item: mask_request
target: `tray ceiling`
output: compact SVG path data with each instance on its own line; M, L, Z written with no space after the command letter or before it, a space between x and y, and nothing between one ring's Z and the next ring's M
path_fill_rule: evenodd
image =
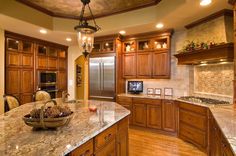
M18 1L40 11L41 11L49 15L56 17L73 18L78 19L82 6L82 4L80 0L16 0ZM108 0L110 1L104 0L91 0L90 6L95 17L96 18L110 15L129 11L146 7L158 4L161 0ZM87 9L86 10L85 15L87 18L91 18L89 13Z

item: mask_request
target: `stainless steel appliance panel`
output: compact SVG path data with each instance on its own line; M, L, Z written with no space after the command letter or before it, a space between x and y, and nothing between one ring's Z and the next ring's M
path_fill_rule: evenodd
M113 56L111 57L106 57L90 58L89 66L90 88L90 98L94 98L99 99L97 98L106 99L114 99L115 95L115 57Z

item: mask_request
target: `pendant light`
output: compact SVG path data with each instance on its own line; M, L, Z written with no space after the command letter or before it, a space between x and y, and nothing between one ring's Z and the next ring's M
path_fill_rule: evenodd
M79 24L73 28L77 31L77 34L78 42L80 49L81 47L83 51L83 55L85 56L85 59L91 52L93 48L94 38L94 33L101 29L96 23L95 19L91 10L90 5L89 7L90 0L81 0L81 1L83 4L79 19ZM87 21L86 17L84 17L84 14L86 6L87 6L91 15L93 22L94 25L90 25Z

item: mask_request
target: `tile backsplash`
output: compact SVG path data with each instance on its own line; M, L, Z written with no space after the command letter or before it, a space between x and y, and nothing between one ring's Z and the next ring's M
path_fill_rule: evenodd
M225 64L217 64L202 66L195 66L193 70L193 74L189 74L193 76L189 79L193 79L192 81L190 80L190 87L193 95L204 96L209 97L221 97L232 98L233 94L233 89L234 69L234 64L232 63L229 63Z

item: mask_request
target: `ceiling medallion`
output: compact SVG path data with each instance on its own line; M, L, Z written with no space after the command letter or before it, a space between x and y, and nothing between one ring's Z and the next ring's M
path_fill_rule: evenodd
M73 28L77 31L77 34L78 42L80 49L81 47L83 51L83 55L86 57L90 54L93 48L94 39L94 35L97 31L101 29L96 23L94 16L91 9L89 5L90 1L91 0L81 0L81 1L83 4L79 19L79 24ZM86 6L87 6L91 15L92 19L94 25L90 25L87 21L87 20L84 16L84 14Z

